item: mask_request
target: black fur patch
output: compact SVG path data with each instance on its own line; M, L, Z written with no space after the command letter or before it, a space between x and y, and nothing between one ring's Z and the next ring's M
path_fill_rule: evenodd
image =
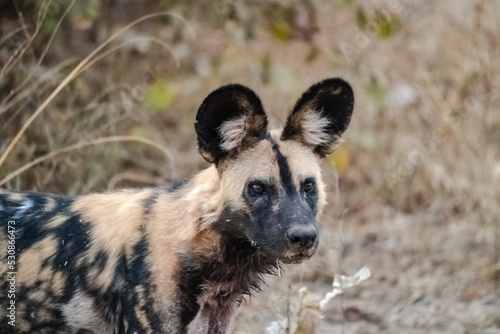
M151 283L151 273L145 261L149 253L147 242L145 236L133 247L133 255L129 262L127 276L128 287L129 291L134 291L136 286L141 286L144 294L144 298L139 298L135 292L130 300L128 302L130 309L135 306L140 305L140 309L145 312L148 322L153 332L161 332L161 320L154 307L154 303L153 296L154 292ZM129 312L128 318L134 318ZM141 300L145 303L141 305L139 304ZM139 328L140 324L139 322L137 330L141 332Z
M308 182L312 182L314 185L314 189L306 193L304 193L304 195L306 202L311 209L313 213L314 218L315 217L317 216L319 195L317 186L316 181L315 179L311 177L312 178L306 178L304 182L304 184ZM304 186L303 184L302 187Z
M74 268L76 266L75 259L82 256L91 240L90 235L91 231L89 225L83 221L82 217L78 214L75 213L69 217L59 226L55 228L52 232L55 236L58 243L58 249L52 262L54 270L67 271L66 267Z
M95 258L95 262L94 265L97 266L98 269L103 270L105 267L108 261L108 256L106 252L101 250L101 251L98 252Z
M245 137L237 150L245 149L254 144L265 136L268 122L261 102L257 95L250 89L241 85L234 84L222 87L214 91L206 97L199 109L196 118L195 128L197 135L198 147L201 154L207 161L218 164L220 160L235 152L228 152L223 150L220 145L223 140L219 131L222 123L247 116L247 123Z
M321 129L317 129L330 137L329 142L317 146L313 148L314 152L323 158L332 151L331 147L339 136L347 129L351 119L354 103L354 97L352 89L348 83L341 79L337 78L331 78L320 82L310 87L298 100L292 111L289 115L281 136L281 140L295 140L303 142L302 135L302 124L304 113L309 112L319 113L321 118L326 118L328 122L327 126Z
M157 191L153 191L152 195L145 199L144 202L144 215L147 216L151 211L156 202L158 197L160 193Z
M226 206L221 214L219 218L213 225L214 230L218 231L219 233L232 235L235 238L246 238L246 231L250 225L250 219L247 214L240 210L236 210Z
M166 188L168 192L175 192L181 189L189 183L192 179L193 178L185 178L174 182L171 184Z
M197 299L201 292L204 279L202 275L206 275L206 268L202 264L201 259L193 259L192 255L184 254L179 255L180 269L175 280L177 283L177 294L176 298L179 302L179 308L180 320L183 327L186 328L196 315L199 309ZM197 260L200 262L193 262Z
M287 159L279 150L279 145L273 140L271 136L266 136L266 140L270 141L272 145L273 151L275 152L279 169L281 182L287 194L290 195L296 193L297 191L293 182L292 175Z
M0 212L0 219L4 220L16 220L16 248L19 253L23 250L31 248L36 243L43 239L47 233L52 232L52 229L49 229L43 224L53 218L55 210L48 212L44 211L44 207L47 201L47 197L41 194L29 193L19 201L9 201L6 196L0 197L1 204L3 208ZM56 201L57 212L64 214L68 212L68 208L72 202L71 198L60 196L49 196Z

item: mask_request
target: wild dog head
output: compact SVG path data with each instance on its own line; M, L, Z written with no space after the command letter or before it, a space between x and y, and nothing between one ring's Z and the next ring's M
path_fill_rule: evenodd
M320 159L331 153L339 143L342 134L348 126L352 113L354 101L353 92L349 84L339 78L331 78L313 85L300 97L290 114L283 129L267 130L268 121L260 100L252 90L240 85L229 85L212 92L204 101L199 109L195 124L199 151L204 158L216 166L220 180L220 199L223 209L212 227L230 237L247 242L258 249L263 257L288 263L299 263L312 256L318 245L317 219L326 203L320 169Z

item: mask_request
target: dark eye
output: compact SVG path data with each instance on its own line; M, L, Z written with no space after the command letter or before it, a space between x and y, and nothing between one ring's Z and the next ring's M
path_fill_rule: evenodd
M304 183L303 190L304 192L308 192L312 191L315 187L315 185L313 181L307 181Z
M258 195L262 195L264 193L265 189L264 185L260 184L254 184L250 185L250 188L254 194Z

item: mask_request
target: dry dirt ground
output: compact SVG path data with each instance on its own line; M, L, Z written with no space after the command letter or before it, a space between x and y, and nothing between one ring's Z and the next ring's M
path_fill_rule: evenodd
M244 304L234 325L234 333L464 333L499 334L500 326L500 2L495 0L459 1L404 0L370 1L266 1L247 3L240 1L211 1L203 7L192 1L176 2L167 8L176 16L146 21L130 29L111 45L130 43L102 58L64 89L30 126L0 169L0 185L5 188L30 189L75 194L125 187L158 185L194 173L207 165L195 150L193 120L198 106L211 89L235 81L253 88L261 97L273 124L281 125L294 102L308 86L328 76L341 76L352 84L356 98L354 115L342 148L324 162L324 177L328 184L329 202L321 223L322 235L318 254L305 264L284 267L281 277L268 277L265 289ZM148 7L129 0L115 11L88 18L71 15L71 24L62 24L43 61L38 63L50 35L36 41L19 62L5 70L16 43L26 41L37 21L22 22L12 9L8 20L2 15L0 57L5 69L0 75L0 154L41 103L74 66L116 30L141 15L165 8L162 1L150 1ZM10 178L22 165L72 144L89 143L92 139L121 135L147 137L163 149L137 142L103 143L55 155ZM370 268L372 277L331 300L321 314L316 305L331 288L334 274L352 275L364 266ZM274 320L283 326L279 331L266 330ZM303 301L299 298L299 289L305 286L308 292ZM21 86L21 91L8 95L6 88ZM29 74L36 88L22 83Z

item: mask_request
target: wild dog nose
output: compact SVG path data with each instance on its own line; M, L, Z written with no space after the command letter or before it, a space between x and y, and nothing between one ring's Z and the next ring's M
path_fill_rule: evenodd
M287 236L289 240L292 245L299 245L303 247L310 248L312 247L317 237L317 233L316 229L312 226L296 226L287 231Z

